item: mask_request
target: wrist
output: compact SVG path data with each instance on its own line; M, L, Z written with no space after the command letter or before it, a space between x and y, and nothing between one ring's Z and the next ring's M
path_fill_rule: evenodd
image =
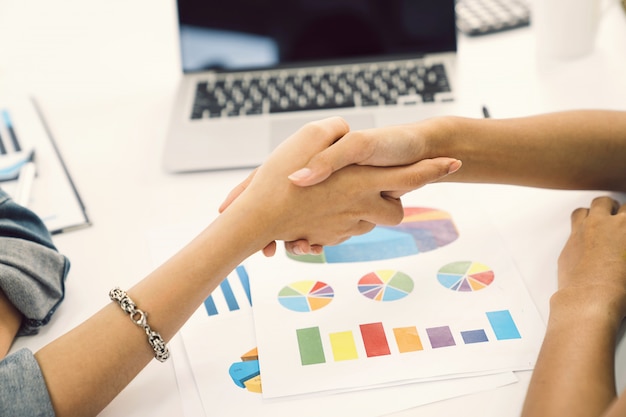
M621 291L616 291L612 288L590 287L570 287L561 289L554 293L550 299L550 321L567 322L576 324L577 327L588 323L600 327L604 325L616 331L618 330L624 317L626 304L626 295Z
M237 198L215 221L213 226L223 228L221 229L230 230L229 234L233 241L238 242L236 245L240 250L242 256L246 258L262 249L276 237L271 237L272 225L275 221L272 216L277 210L269 204L263 203L263 199L250 197L249 190Z
M453 116L442 116L429 119L419 123L417 131L424 137L424 154L425 158L447 157L453 157L459 159L457 155L463 154L462 148L464 141L459 141L460 134L463 130L464 118Z

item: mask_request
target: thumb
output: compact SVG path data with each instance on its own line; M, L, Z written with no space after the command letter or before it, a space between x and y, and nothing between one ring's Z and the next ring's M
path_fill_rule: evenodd
M298 170L288 176L288 179L292 181L295 185L302 186L310 186L321 182L328 178L332 173L346 165L348 165L332 161L328 156L333 156L333 153L328 154L323 152L313 157L304 168Z
M344 167L354 164L359 164L366 159L368 155L363 147L354 145L356 144L347 137L344 137L331 145L327 148L313 156L305 166L287 177L297 186L310 186L322 182L335 172Z
M406 193L417 189L429 183L435 182L459 170L463 163L458 159L443 157L429 159L425 159L410 165L400 167L386 168L382 168L381 174L376 181L380 181L381 189L386 189L381 194L386 197L393 198L399 198Z

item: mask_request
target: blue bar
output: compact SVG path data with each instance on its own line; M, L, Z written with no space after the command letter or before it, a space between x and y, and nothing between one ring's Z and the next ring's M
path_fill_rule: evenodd
M522 338L509 311L507 310L500 311L490 312L485 313L498 340L518 339Z
M8 111L9 110L3 109L2 112L4 122L7 128L12 126L12 124Z
M220 287L225 298L227 304L230 311L239 310L239 306L236 299L229 282L228 281L228 277L221 282Z
M465 344L477 343L486 342L488 341L487 335L483 329L476 329L478 330L461 331L461 335Z
M4 122L8 131L13 144L14 150L17 152L21 151L21 147L18 140L14 130L13 126L9 113L5 108L3 111L2 110Z
M2 140L1 134L0 136L0 154L7 154L6 149Z
M249 277L245 268L242 264L236 268L236 271L239 277L239 279L243 287L249 302L252 307L252 305L251 294L249 281Z
M217 315L218 313L216 306L213 299L211 295L205 299L204 304L205 308L209 316Z

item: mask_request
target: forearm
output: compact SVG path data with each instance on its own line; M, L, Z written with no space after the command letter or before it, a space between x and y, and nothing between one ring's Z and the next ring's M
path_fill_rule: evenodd
M132 323L129 318L116 303L111 302L87 321L39 351L36 356L42 370L57 416L85 416L97 414L153 359L153 352L142 329ZM244 221L233 217L234 211L223 215L176 255L127 292L140 309L148 313L148 324L168 342L209 294L234 267L249 255L264 246L252 239Z
M529 387L523 411L523 417L580 416L601 416L615 398L614 360L616 337L621 319L618 315L612 313L609 306L592 302L585 303L578 297L572 295L570 290L570 294L556 293L551 300L551 312L545 337Z
M401 202L381 195L385 188L375 184L379 172L371 167L350 167L324 184L303 189L290 183L287 176L313 156L347 133L347 124L337 117L307 124L279 146L258 170L241 195L206 229L194 241L127 292L138 308L148 313L148 324L167 342L197 309L211 292L238 264L274 240L290 241L302 238L321 245L333 244L371 229L375 225L365 218L369 211L387 213L371 220L387 219L387 223L399 222L402 214ZM132 323L119 306L111 302L89 320L63 337L46 346L36 354L58 416L76 415L85 416L96 414L117 395L152 358L153 354L143 331Z
M597 189L626 191L625 161L626 157L626 112L596 110L563 112L513 119L470 119L450 117L431 120L427 132L433 134L426 141L426 157L447 156L463 160L463 168L442 180L451 182L503 183L563 189Z

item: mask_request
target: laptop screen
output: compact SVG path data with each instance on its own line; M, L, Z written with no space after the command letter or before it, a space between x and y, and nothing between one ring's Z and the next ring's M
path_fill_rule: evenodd
M418 57L430 52L451 52L456 51L455 0L191 0L177 0L183 72L194 72L208 70L247 70L286 66L317 65L326 63L353 62Z

